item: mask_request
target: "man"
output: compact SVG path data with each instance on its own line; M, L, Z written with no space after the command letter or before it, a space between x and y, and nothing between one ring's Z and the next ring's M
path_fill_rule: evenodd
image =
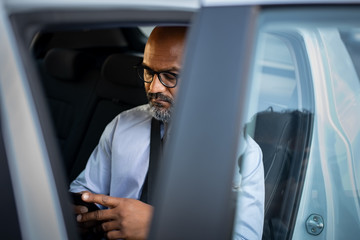
M164 136L171 114L179 80L178 75L181 69L181 62L185 41L186 27L157 27L152 32L145 47L143 63L139 68L144 82L149 101L149 104L134 108L120 114L106 127L98 145L90 157L85 170L71 183L70 192L83 192L82 199L87 202L96 203L108 208L90 213L85 206L76 206L74 211L78 214L77 221L81 223L90 223L94 221L100 222L102 230L106 233L106 237L110 239L145 239L148 233L153 211L152 206L139 200L141 196L149 165L150 131L152 118L162 121L161 130L161 136ZM250 142L250 149L256 149L253 154L257 162L261 161L261 152L255 142ZM260 177L260 189L263 184L262 165L254 170ZM252 226L261 237L263 212L260 216L260 228ZM260 203L255 206L261 213L263 199L259 199ZM258 179L249 179L259 183ZM247 195L252 197L252 192Z

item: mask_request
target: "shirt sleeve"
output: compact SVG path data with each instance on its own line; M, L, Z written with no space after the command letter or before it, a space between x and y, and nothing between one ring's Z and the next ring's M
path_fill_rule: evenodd
M69 192L75 192L88 191L99 194L109 194L109 189L111 173L111 159L112 153L111 149L113 137L115 132L119 117L116 117L113 121L109 123L102 134L98 144L90 156L85 168L79 175L70 185Z
M236 173L235 178L240 187L234 189L236 196L236 211L235 215L233 239L261 239L262 235L264 218L264 200L265 196L264 179L264 173L261 149L255 141L249 137L246 138L247 146L242 159L240 169Z

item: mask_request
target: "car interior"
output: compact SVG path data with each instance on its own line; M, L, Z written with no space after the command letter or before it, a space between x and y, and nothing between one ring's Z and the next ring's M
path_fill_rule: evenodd
M143 83L137 76L133 67L142 61L142 56L147 37L145 33L135 26L109 29L53 31L38 32L32 43L31 48L53 123L69 183L83 170L92 151L96 146L104 128L113 118L121 112L147 102ZM259 100L259 106L246 126L246 131L260 146L263 152L263 159L265 171L265 219L263 239L284 239L289 233L294 211L294 206L298 205L302 179L307 156L305 149L309 148L312 125L312 112L304 109L298 100L301 94L298 74L294 74L300 67L290 61L294 56L287 52L290 64L281 63L275 66L276 59L268 59L272 54L268 52L261 67L261 93L264 98ZM280 48L276 41L283 39L275 34L269 37L270 44L275 42L276 52ZM281 91L273 91L275 86L284 86Z
M128 28L124 29L99 30L89 31L41 33L37 36L33 48L34 55L52 118L68 179L70 183L84 168L88 158L97 144L101 134L107 124L118 114L123 111L147 102L143 82L139 80L133 67L141 62L146 39L138 28Z

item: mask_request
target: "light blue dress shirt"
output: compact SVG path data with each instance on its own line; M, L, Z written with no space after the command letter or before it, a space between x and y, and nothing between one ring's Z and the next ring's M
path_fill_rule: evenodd
M241 169L237 164L235 171L233 183L233 192L237 195L236 200L236 213L235 215L233 239L239 240L240 239L246 239L250 240L255 239L262 239L262 235L264 219L264 205L265 197L264 176L264 172L262 158L262 152L259 146L251 137L247 136L243 142L243 158L241 162Z
M98 145L94 150L89 159L86 167L74 181L70 184L70 191L75 192L88 191L99 194L103 194L117 197L139 199L141 194L142 186L146 176L149 164L150 138L151 121L152 117L149 112L149 105L145 104L121 113L110 122L105 129L101 137ZM263 225L264 185L264 181L262 159L262 154L258 145L248 136L246 141L245 155L240 174L239 168L236 171L234 181L234 192L238 195L236 205L237 207L234 231L234 239L261 239ZM163 135L163 128L161 134Z

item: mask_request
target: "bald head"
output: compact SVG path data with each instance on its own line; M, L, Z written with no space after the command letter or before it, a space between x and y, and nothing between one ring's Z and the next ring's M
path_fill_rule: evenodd
M182 58L184 49L186 33L187 27L156 27L150 35L146 45L144 53L143 64L146 68L147 75L153 76L151 82L145 82L145 89L147 93L152 112L154 117L165 122L169 120L174 100L177 90L177 85L174 87L168 87L161 82L158 75L153 72L161 73L162 71L164 79L167 76L177 76L181 69Z
M169 61L176 65L179 71L181 66L181 62L184 49L185 39L187 27L156 27L150 35L145 47L144 58L144 63L147 64L147 61L156 62L158 69L153 70L160 70L164 66L159 66ZM157 61L151 61L155 59Z
M187 27L165 27L159 26L161 27L155 27L151 33L148 40L148 43L150 43L154 40L158 42L159 41L165 41L163 42L172 41L183 41L185 38Z

